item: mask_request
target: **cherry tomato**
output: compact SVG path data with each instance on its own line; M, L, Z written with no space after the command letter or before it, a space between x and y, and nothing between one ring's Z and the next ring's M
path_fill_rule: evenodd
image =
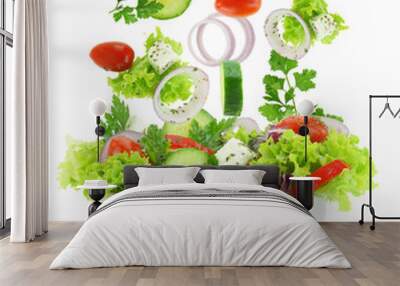
M325 124L321 121L313 117L309 117L308 122L309 134L311 142L323 142L327 138L328 134L328 129ZM291 116L283 120L276 125L276 128L288 129L292 129L295 133L299 133L300 127L304 125L304 116Z
M215 5L216 10L222 14L231 17L246 17L256 13L260 8L261 6L261 0L216 0Z
M135 55L133 49L128 45L124 43L120 42L106 42L97 45L91 50L90 55L91 58L99 67L103 68L107 71L120 72L129 69L132 65Z
M139 153L143 158L144 154L144 153L139 144L133 140L125 136L115 136L109 139L110 140L107 152L107 156L109 157L114 155L117 154L127 152L125 153L139 152Z
M341 174L344 169L348 169L349 165L344 162L340 160L335 160L331 162L316 170L309 176L314 177L320 177L321 179L320 181L316 181L314 184L315 190L328 183L333 179Z
M201 151L206 152L211 155L215 153L214 151L204 146L190 138L185 137L177 135L168 134L165 136L170 142L170 147L171 149L192 148L197 149Z

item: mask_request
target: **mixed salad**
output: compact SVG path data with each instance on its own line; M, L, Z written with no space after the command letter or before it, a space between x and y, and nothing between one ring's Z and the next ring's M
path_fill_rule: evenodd
M349 195L362 195L368 188L368 150L360 147L358 138L351 134L342 117L328 113L319 105L309 119L308 160L304 161L304 137L298 134L304 118L297 114L296 97L301 93L309 93L316 85L317 72L312 69L300 69L297 57L287 57L278 50L272 50L268 62L271 72L264 76L265 102L258 110L271 125L262 128L251 118L240 116L245 102L241 64L246 60L254 46L254 30L246 18L257 12L262 4L260 0L235 1L231 0L216 0L215 7L219 14L212 14L194 26L189 36L189 48L198 62L210 67L219 66L221 77L221 97L223 118L219 120L203 108L209 94L209 78L205 71L181 59L183 51L182 44L163 34L160 27L145 40L145 54L137 55L130 45L120 42L101 43L93 48L90 55L95 64L107 71L117 73L107 79L113 93L111 109L104 116L101 123L107 131L101 141L101 160L97 163L97 143L68 140L68 149L64 160L59 166L59 182L62 188L75 188L87 179L103 179L120 187L109 191L108 195L122 190L124 165L245 165L268 164L278 165L283 173L298 176L316 176L322 179L316 186L316 195L338 203L340 210L350 210ZM329 43L343 30L347 28L339 15L330 13L324 0L294 0L291 12L283 11L285 15L295 15L311 33L311 40ZM128 25L144 18L169 19L179 16L188 8L191 0L139 0L136 7L128 6L125 0L117 0L117 5L112 11L115 21L124 20ZM155 113L164 122L162 126L152 124L144 130L133 130L129 106L125 101L133 98L152 100ZM202 42L204 27L210 23L217 24L225 34L228 48L220 59L214 59L209 55ZM283 28L282 41L295 47L304 40L299 24L290 17L286 17L281 24ZM245 46L237 58L232 58L235 49L233 32L225 23L217 18L222 16L236 19L245 31ZM191 42L191 35L197 33L198 56ZM271 30L276 29L278 23L272 23ZM282 20L277 16L272 21Z

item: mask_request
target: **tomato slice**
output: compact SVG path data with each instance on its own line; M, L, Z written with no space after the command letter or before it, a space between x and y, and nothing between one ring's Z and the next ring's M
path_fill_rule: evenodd
M344 162L340 160L335 160L331 162L314 171L310 176L313 177L320 177L321 179L320 181L316 181L314 186L315 190L328 183L333 179L341 174L343 170L350 168L350 166Z
M107 42L96 45L91 51L90 54L91 59L99 66L107 71L111 71L118 72L125 71L131 67L135 56L133 49L128 45L122 42Z
M171 149L194 148L207 153L211 155L215 153L214 151L204 146L190 138L178 135L168 134L164 136L169 140L171 145L170 146Z
M326 125L321 121L313 117L309 117L308 122L309 134L311 142L323 142L327 138L328 134L328 129ZM276 126L276 128L289 129L293 130L298 135L300 127L304 125L304 116L292 116L282 120Z
M246 17L256 13L259 10L261 6L261 0L216 0L215 5L216 10L222 14L226 16L233 17Z
M126 153L139 152L139 153L143 158L145 155L139 144L133 140L125 136L115 136L109 139L110 140L107 152L107 156L113 156L113 155L126 152Z

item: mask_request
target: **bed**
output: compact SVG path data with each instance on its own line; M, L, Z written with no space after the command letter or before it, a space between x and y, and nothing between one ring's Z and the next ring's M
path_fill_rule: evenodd
M262 179L262 185L226 184L206 184L199 173L195 179L196 183L168 185L138 186L139 179L134 166L127 166L124 171L125 190L107 199L99 208L84 224L72 240L51 264L50 269L114 267L139 265L150 266L272 266L350 268L350 263L336 246L309 212L294 198L279 190L280 182L279 168L272 166L255 166L247 167L229 166L209 167L201 166L202 170L214 168L235 170L250 169L264 170L266 173Z

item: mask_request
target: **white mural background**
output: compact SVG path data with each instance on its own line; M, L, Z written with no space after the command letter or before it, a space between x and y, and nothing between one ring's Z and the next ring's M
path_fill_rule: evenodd
M220 98L219 69L207 67L196 62L187 49L187 36L192 26L214 11L214 0L192 0L191 6L182 16L171 21L146 20L131 26L115 22L107 12L113 8L113 0L52 0L48 2L49 16L50 60L50 179L50 220L84 220L87 215L87 202L79 191L61 190L56 180L57 166L63 159L66 148L66 134L85 140L94 140L95 121L88 109L89 102L98 96L110 102L112 94L106 79L110 74L95 66L88 55L91 48L101 42L117 40L128 43L139 56L144 52L143 42L158 24L165 34L184 44L183 59L204 69L210 76L211 88L205 109L218 118L222 116ZM388 0L377 2L372 0L358 1L329 0L330 10L339 12L345 19L350 28L339 36L331 46L315 45L308 55L300 61L300 66L317 70L316 88L308 96L332 113L342 115L352 132L360 137L362 145L368 146L368 95L372 93L384 94L400 92L400 84L397 67L400 62L400 38L396 36L400 20L397 15L400 5L396 0ZM258 112L258 107L263 103L264 89L262 78L269 71L268 60L271 50L263 34L263 25L266 17L272 10L291 7L291 0L267 0L257 14L249 18L255 29L257 37L255 50L242 66L245 96L242 116L253 117L262 127L268 123ZM378 139L387 138L377 145L378 188L376 192L376 204L381 215L395 215L400 201L400 191L395 189L397 164L395 158L400 158L396 143L399 139L396 120L379 121ZM317 200L312 212L319 221L353 221L359 218L359 207L367 196L352 199L353 209L349 212L338 212L336 204ZM153 110L151 100L128 100L133 118L133 129L141 130L151 123L161 123ZM219 54L224 47L222 34L216 29L206 35L207 47L215 54ZM239 39L239 47L243 35L238 25L232 20L232 26Z

